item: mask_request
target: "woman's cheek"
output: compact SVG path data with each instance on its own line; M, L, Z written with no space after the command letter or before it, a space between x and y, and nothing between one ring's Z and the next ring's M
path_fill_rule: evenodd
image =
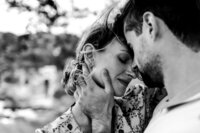
M92 69L94 70L90 73L91 75L94 79L95 80L99 83L104 86L104 84L102 79L101 70L103 69Z

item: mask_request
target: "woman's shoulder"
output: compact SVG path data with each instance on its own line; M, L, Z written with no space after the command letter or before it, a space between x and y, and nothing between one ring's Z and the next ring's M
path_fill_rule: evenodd
M69 109L64 113L60 116L58 117L53 121L43 127L44 128L37 129L35 133L69 133L67 132L71 133L72 132L77 133L81 133L79 127L76 122L71 111L71 108Z

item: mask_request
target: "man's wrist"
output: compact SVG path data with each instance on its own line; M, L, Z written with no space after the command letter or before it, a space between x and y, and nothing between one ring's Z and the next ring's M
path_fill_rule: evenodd
M94 115L92 118L92 132L99 133L111 133L112 131L112 120L113 108L110 108L109 111L108 111L105 113L101 113L97 115Z
M99 133L111 133L111 128L112 130L111 125L111 119L110 119L106 121L102 120L104 121L100 120L97 120L93 119L92 122L92 132Z
M72 108L72 113L74 117L74 118L82 131L87 132L89 132L91 129L91 124L90 120L81 110L80 106L76 103Z

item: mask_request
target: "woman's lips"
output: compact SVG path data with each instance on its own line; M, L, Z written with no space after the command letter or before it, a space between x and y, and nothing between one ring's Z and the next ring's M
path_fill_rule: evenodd
M122 79L118 79L121 84L125 86L129 86L128 85L130 81L131 80Z

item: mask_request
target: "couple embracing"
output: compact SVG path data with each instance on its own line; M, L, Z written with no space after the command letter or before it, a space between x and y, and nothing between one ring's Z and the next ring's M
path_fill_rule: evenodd
M68 111L54 121L43 128L37 130L36 133L57 133L80 132L109 133L113 132L128 133L200 133L200 51L200 4L199 0L161 0L126 0L103 14L84 34L77 48L77 56L75 61L70 68L66 70L65 77L66 89L69 94L74 95L76 102ZM164 93L166 88L167 95Z

